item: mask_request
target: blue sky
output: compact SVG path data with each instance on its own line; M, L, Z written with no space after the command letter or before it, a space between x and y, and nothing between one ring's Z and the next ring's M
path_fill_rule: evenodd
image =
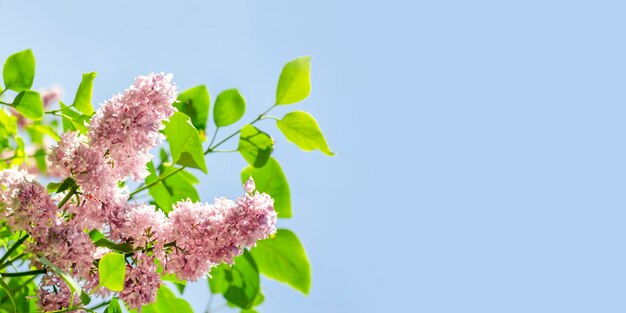
M99 103L128 86L136 75L153 71L173 72L180 88L206 83L214 97L223 89L238 87L248 101L247 121L272 104L277 78L283 63L301 55L313 55L313 90L310 99L293 107L311 112L319 122L337 156L330 159L317 152L305 153L286 141L269 121L260 124L277 138L275 157L280 161L292 186L294 218L279 224L296 231L306 247L313 266L313 289L307 297L273 281L264 281L265 299L261 312L622 312L626 311L626 255L623 251L626 177L624 139L626 48L623 41L626 5L619 1L312 1L0 1L0 57L31 47L38 58L36 86L62 85L71 95L83 72L98 71L94 95ZM202 177L202 200L224 195L233 197L239 193L239 171L246 163L237 155L208 156L209 176ZM198 282L185 295L199 311L206 303L206 285ZM289 107L274 113L281 116Z

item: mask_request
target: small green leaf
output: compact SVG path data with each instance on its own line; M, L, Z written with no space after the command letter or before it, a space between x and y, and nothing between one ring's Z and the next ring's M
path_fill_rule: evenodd
M238 121L245 114L246 103L243 97L237 89L229 89L220 93L217 98L214 108L214 121L217 127L221 127L230 125Z
M105 237L105 236L103 233L96 229L92 229L94 230L89 231L88 236L89 234L90 239L94 242L96 242Z
M57 190L55 190L55 193L60 193L65 191L71 188L72 187L76 186L74 179L68 177L60 184Z
M270 158L268 163L262 168L247 167L242 171L241 176L242 184L246 182L251 175L255 181L256 189L260 192L264 192L270 195L274 200L274 206L279 218L288 218L292 216L292 209L289 185L287 180L279 164L274 158Z
M59 187L61 184L62 183L58 183L52 182L47 184L47 188L48 192L56 192L56 191Z
M311 88L310 77L310 70L311 56L304 56L289 62L284 66L279 79L276 95L276 104L292 104L304 100L309 96Z
M276 122L277 126L289 141L297 145L304 151L311 151L317 149L329 156L335 155L330 149L323 134L314 117L308 113L303 111L295 111L287 114L280 120Z
M73 105L77 109L84 114L91 115L95 112L92 104L92 98L93 82L96 76L96 72L92 72L88 73L83 73L82 80L77 90Z
M119 303L117 299L116 298L112 298L108 306L105 310L104 313L121 313L123 312Z
M126 267L124 255L112 252L105 255L101 258L98 265L99 273L99 281L100 285L105 287L112 291L122 291L124 287L124 284Z
M162 285L157 292L157 301L153 303L146 305L142 307L142 313L170 313L174 312L179 313L193 313L193 310L187 301L181 298L176 297L172 291L164 285Z
M3 68L3 77L6 88L19 92L31 88L34 80L35 72L35 58L31 50L29 49L14 54L8 57Z
M36 91L30 90L22 90L16 97L13 102L13 107L21 114L29 119L36 121L42 119L44 114L43 107L43 102L40 96Z
M246 125L241 129L238 150L243 157L251 166L259 168L265 166L269 159L273 150L273 140L269 135L250 125Z
M178 108L180 112L185 114L190 117L193 125L196 129L204 131L206 128L210 105L210 96L207 87L204 85L199 85L186 90L179 94L178 99L177 97L178 102L174 103L174 106Z
M191 123L189 117L183 113L177 112L170 118L169 122L165 122L166 127L163 132L165 134L170 145L170 149L172 156L172 161L177 164L200 169L206 174L207 171L202 144L198 132Z
M133 248L131 244L127 243L115 243L106 238L101 238L99 239L94 241L94 245L98 247L102 247L112 249L110 250L116 251L122 253L128 253L133 252Z
M273 237L257 242L257 246L251 250L252 254L260 272L270 278L286 283L292 287L306 294L309 292L311 283L311 268L305 250L296 235L291 231L284 229L278 229L277 233Z
M81 291L80 296L81 303L84 305L88 305L91 301L91 297L86 293L83 291Z

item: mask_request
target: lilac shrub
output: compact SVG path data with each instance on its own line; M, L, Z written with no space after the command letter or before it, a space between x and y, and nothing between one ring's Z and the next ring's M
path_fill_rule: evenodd
M332 154L314 118L304 111L293 111L281 119L267 115L273 108L302 101L310 92L310 57L301 57L286 64L279 78L275 104L239 130L217 141L218 130L234 123L243 116L246 104L238 90L224 90L217 98L213 111L215 126L211 140L205 137L210 101L207 87L197 86L179 93L172 74L154 73L137 77L129 88L106 101L95 112L90 101L95 73L85 73L72 104L62 103L60 88L52 88L40 93L30 89L34 75L34 57L29 49L9 56L4 67L4 88L0 89L0 103L9 108L0 110L0 166L0 235L0 241L7 247L0 259L0 292L8 293L14 310L52 312L91 311L108 304L111 311L119 310L118 298L129 310L147 308L162 311L171 306L174 298L181 312L192 312L187 303L171 296L164 282L174 283L182 293L186 282L208 278L211 294L221 294L228 305L248 310L262 303L259 274L287 284L304 293L310 289L310 266L302 245L293 232L275 227L278 219L292 217L289 185L277 161L271 157L275 142L271 136L252 125L266 119L273 119L287 140L307 151L317 149L328 155ZM242 172L243 193L234 199L218 197L212 203L202 202L194 186L199 181L187 169L194 168L206 173L205 155L220 152L238 152L249 165ZM238 135L239 143L235 150L216 149ZM38 177L54 181L45 187ZM12 92L16 92L10 102L3 100ZM6 298L0 294L0 305L5 305ZM89 307L93 297L101 302ZM150 153L160 148L157 159ZM58 102L60 109L49 109Z

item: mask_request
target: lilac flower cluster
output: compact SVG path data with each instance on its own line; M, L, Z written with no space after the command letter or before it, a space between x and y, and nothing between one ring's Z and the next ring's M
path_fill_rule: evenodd
M176 87L171 82L171 75L153 74L138 77L133 85L122 95L117 95L102 105L90 121L88 136L83 136L76 132L66 132L48 156L50 167L63 179L72 177L77 187L53 197L25 171L17 169L0 170L0 212L13 230L23 230L32 236L27 246L33 266L45 268L38 260L43 257L73 276L86 291L105 298L112 293L99 285L96 260L110 251L105 248L96 247L86 231L99 230L111 241L117 244L129 244L136 252L128 260L124 289L117 295L131 308L139 308L143 305L155 301L161 274L157 270L157 263L161 264L164 273L173 273L182 279L196 280L207 275L212 267L223 262L229 263L246 248L275 232L276 214L273 207L273 199L266 194L257 192L252 177L244 185L245 194L235 200L219 198L213 204L197 203L186 200L176 203L168 216L151 205L140 203L128 203L126 191L118 183L127 179L142 180L146 174L146 164L152 157L148 152L162 140L160 132L164 121L174 113L175 109L172 105L176 98ZM70 306L70 290L58 276L49 271L40 282L39 305L46 310L61 310Z

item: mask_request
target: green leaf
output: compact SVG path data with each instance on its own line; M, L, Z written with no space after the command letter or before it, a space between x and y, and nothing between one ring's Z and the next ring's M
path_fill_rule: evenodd
M164 132L169 143L173 162L184 166L196 168L202 170L206 175L207 171L204 155L204 152L198 132L191 123L189 117L183 113L177 112L170 118L169 122L165 122L166 127L163 132Z
M13 102L13 107L20 113L27 118L35 121L43 119L44 110L43 112L43 102L40 96L36 91L30 90L22 90L16 97Z
M4 280L0 274L0 286L6 293L9 299L12 304L12 312L17 312L17 306L14 297L13 292Z
M80 299L82 304L85 305L89 304L91 302L91 298L88 294L83 291L81 291L80 295Z
M10 162L12 166L14 165L18 165L22 164L25 160L26 156L25 151L25 144L22 138L20 137L14 137L17 146L14 153L13 158Z
M122 291L124 287L124 283L125 277L126 267L124 255L112 252L103 256L100 260L98 265L99 275L99 279L100 285L105 287L112 291Z
M311 283L311 268L305 251L296 235L291 231L284 229L278 229L277 233L273 237L257 242L257 246L251 250L253 256L261 273L270 278L286 283L292 287L306 294L309 292Z
M238 150L243 157L251 166L259 168L265 166L269 159L273 150L273 140L269 135L250 125L246 125L241 129Z
M171 212L173 203L171 195L166 187L162 181L161 181L149 187L148 192L153 198L157 206L166 213ZM147 165L148 170L150 174L146 179L146 184L148 185L152 184L158 180L158 176L155 169L154 165L151 160Z
M105 310L104 313L121 313L123 312L119 303L117 299L116 298L112 298L108 306Z
M248 167L243 170L241 174L241 178L242 184L246 182L251 175L255 181L256 189L260 192L264 192L270 195L274 200L274 206L279 218L288 218L292 216L292 209L289 185L285 176L279 164L274 158L270 158L269 162L262 168L258 168Z
M237 89L229 89L220 93L217 98L214 109L214 121L217 127L221 127L230 125L238 121L244 114L246 106L245 100Z
M29 49L14 54L8 57L3 68L3 77L6 88L19 92L31 88L34 80L35 72L35 58L31 50Z
M65 191L71 188L72 187L76 186L74 179L68 177L59 185L58 189L55 190L55 193L60 193Z
M260 288L260 281L259 272L253 258L248 252L244 252L244 254L236 258L235 263L226 274L227 278L230 278L229 283L229 288L224 293L224 297L230 302L242 308L251 308L256 298Z
M157 293L157 301L151 304L143 306L142 311L144 313L170 313L174 312L179 313L193 313L193 310L187 301L181 298L176 297L172 291L167 287L162 284Z
M98 247L102 247L112 249L110 250L116 251L122 253L129 253L133 251L134 250L131 244L127 243L115 243L106 238L101 238L94 241L94 245Z
M237 306L243 308L250 308L261 302L263 295L259 296L260 290L260 281L259 272L253 258L246 250L241 256L235 258L233 265L223 264L212 269L211 273L211 277L208 282L212 293L218 293L223 294L225 299Z
M292 104L303 100L309 96L311 88L310 77L310 70L311 56L304 56L289 62L284 66L279 79L276 95L276 104Z
M95 112L92 104L92 98L93 82L96 76L96 72L92 72L88 73L83 73L82 80L77 90L73 105L77 109L84 114L91 115Z
M35 160L37 168L41 173L46 173L47 171L47 165L46 152L44 148L41 148L36 151L34 156L33 157Z
M60 101L59 103L62 110L63 117L62 118L63 130L66 131L70 130L71 131L78 131L82 134L87 134L88 130L84 123L89 122L90 118L85 115L75 111L72 109L67 107L64 103Z
M0 136L0 138L5 137L11 136L12 135L16 135L18 131L17 118L16 116L11 115L7 114L4 110L0 109L0 135L4 135L5 136Z
M161 172L161 177L169 176L163 182L168 192L171 196L173 202L177 202L188 198L192 201L199 201L199 196L197 191L193 185L199 182L192 174L184 170L180 171L176 174L170 175L170 173L178 169L178 167L166 167L162 173Z
M105 236L103 233L96 229L92 229L94 230L89 231L88 236L89 234L90 239L94 242L96 242L105 237Z
M308 113L303 111L295 111L287 114L280 120L276 122L277 126L289 141L295 144L303 150L306 151L312 151L317 149L329 156L335 155L330 149L323 134L314 117Z
M56 132L55 128L50 125L45 125L38 123L32 123L34 124L29 124L24 128L30 132L34 132L47 135L56 141L60 141L60 137Z
M179 94L177 99L179 102L174 103L174 106L178 108L180 112L185 114L190 117L193 125L197 130L205 130L209 113L210 103L210 96L207 87L204 85L199 85L186 90Z

